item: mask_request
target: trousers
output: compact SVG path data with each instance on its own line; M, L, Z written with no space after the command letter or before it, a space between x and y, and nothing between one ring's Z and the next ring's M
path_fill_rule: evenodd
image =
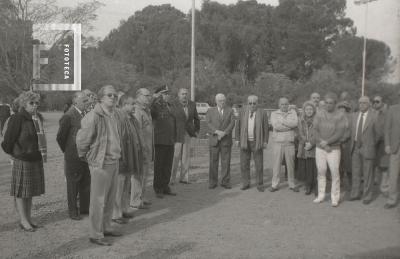
M175 143L174 150L174 155L171 174L171 183L175 183L179 164L181 164L180 171L179 180L181 181L185 181L189 182L189 178L190 158L191 138L186 132L185 136L184 143Z
M280 181L280 175L281 167L283 159L285 159L288 177L289 188L295 188L294 171L295 149L294 143L289 143L273 142L273 171L272 184L272 188L278 188Z
M340 176L339 172L340 160L340 149L333 149L330 153L322 149L317 147L316 150L316 163L318 171L318 199L322 200L325 198L326 184L326 173L329 166L332 177L331 195L331 199L332 203L338 203L340 199Z
M262 186L263 184L263 150L262 148L257 150L255 148L256 142L254 141L248 141L248 148L246 149L241 149L240 152L240 160L242 180L242 186L249 186L250 184L250 163L251 157L253 154L253 158L255 166L256 181L258 186Z
M96 168L90 167L91 177L90 208L89 206L90 237L98 239L104 237L104 231L111 231L111 223L116 192L117 186L118 166L118 162L112 164L104 164L102 168Z

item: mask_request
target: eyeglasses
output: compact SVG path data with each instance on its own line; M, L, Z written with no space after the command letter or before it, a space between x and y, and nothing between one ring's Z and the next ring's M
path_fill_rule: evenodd
M39 102L36 102L32 101L28 103L32 106L34 105L39 106Z
M255 102L249 102L248 105L257 105L257 103Z
M378 104L382 102L379 100L374 100L373 103L377 103Z
M116 98L119 96L116 94L110 93L106 95L110 98Z

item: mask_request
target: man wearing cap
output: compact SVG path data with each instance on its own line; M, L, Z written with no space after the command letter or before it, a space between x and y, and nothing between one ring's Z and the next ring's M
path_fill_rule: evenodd
M154 129L154 142L155 146L154 169L154 174L153 187L157 198L163 198L164 195L171 195L175 197L176 193L172 192L169 186L174 153L174 147L176 135L176 121L173 113L171 104L169 103L170 99L168 86L164 85L156 89L151 107L151 114L153 119Z
M221 186L227 189L231 189L230 178L231 146L232 148L232 131L235 124L234 121L234 117L232 108L226 106L226 96L220 93L215 96L217 106L209 109L206 115L206 120L208 127L210 154L209 177L209 189L213 189L217 187L218 181L218 170L219 158L221 155Z
M378 141L380 133L377 123L377 115L375 111L370 108L370 100L368 96L364 96L359 99L359 112L353 114L351 125L351 143L352 165L352 187L350 200L354 201L363 198L363 204L369 204L373 198L374 168L374 163L376 156L376 145ZM361 176L363 176L363 190L361 195L361 193Z
M400 104L395 104L397 105L393 105L388 109L385 121L384 135L385 147L385 152L390 155L389 162L389 178L388 199L384 207L384 208L389 209L394 208L396 205L398 197L398 185L400 166ZM399 95L400 98L400 92Z
M181 88L178 92L178 100L174 104L174 112L176 120L176 124L177 132L172 169L171 176L171 184L175 183L176 177L177 172L179 163L181 164L179 182L185 184L189 184L190 149L191 145L191 138L196 137L200 129L200 120L196 109L196 105L193 101L189 100L189 91L185 88Z

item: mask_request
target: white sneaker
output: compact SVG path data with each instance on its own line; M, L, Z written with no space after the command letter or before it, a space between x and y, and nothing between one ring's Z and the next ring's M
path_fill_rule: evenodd
M338 207L339 203L337 202L332 202L332 207Z
M315 203L319 203L323 202L324 199L322 198L317 197L317 198L312 201Z

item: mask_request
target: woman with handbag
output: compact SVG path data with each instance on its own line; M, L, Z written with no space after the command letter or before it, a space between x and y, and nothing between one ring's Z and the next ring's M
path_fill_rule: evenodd
M46 162L47 149L46 146L46 141L43 129L43 121L41 115L37 113L40 98L39 94L29 91L21 93L18 98L20 107L19 111L10 119L7 129L5 133L4 140L1 145L4 151L11 156L13 160L12 173L11 190L10 194L15 197L16 206L20 219L20 228L29 232L34 232L38 226L31 221L32 197L44 194L45 190L43 162Z

